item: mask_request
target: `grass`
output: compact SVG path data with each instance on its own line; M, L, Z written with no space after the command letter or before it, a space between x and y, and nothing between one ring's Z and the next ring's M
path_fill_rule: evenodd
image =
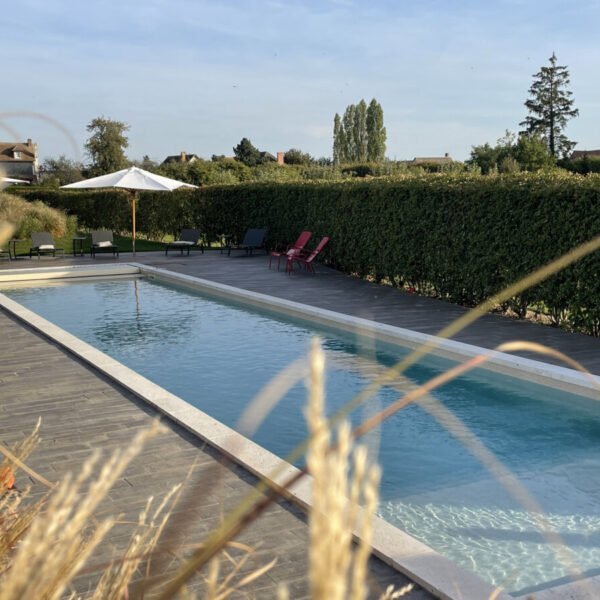
M158 251L163 252L165 249L166 242L173 240L173 236L167 236L164 241L156 241L140 238L136 238L136 252L154 252ZM66 257L72 255L73 245L73 236L54 237L56 246L64 249ZM120 252L132 252L132 238L128 236L115 235L114 240L118 247ZM31 245L31 239L25 239L16 244L16 251L18 256L28 256ZM85 232L77 232L74 237L83 237L87 238L83 242L83 250L86 255L90 255L91 238L90 234ZM209 247L204 249L221 249L220 242L211 242ZM192 249L192 252L197 252L197 249Z
M136 241L136 252L164 251L165 243L161 242L137 238ZM72 236L67 236L63 237L56 237L54 241L58 248L63 248L65 252L65 256L71 255L73 247ZM132 252L132 238L125 236L115 235L114 240L118 247L120 252ZM28 256L31 245L31 240L27 239L16 243L16 253L20 256ZM75 237L83 237L87 238L83 242L83 250L86 255L90 255L91 236L84 232L78 232Z

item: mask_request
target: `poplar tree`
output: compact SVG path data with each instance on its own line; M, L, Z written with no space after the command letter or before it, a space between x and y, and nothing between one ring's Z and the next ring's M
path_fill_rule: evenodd
M355 126L356 106L352 104L347 107L342 120L342 126L344 133L343 158L343 162L355 161L357 155L355 131Z
M385 159L386 141L387 137L386 128L384 127L383 110L380 104L379 104L374 97L371 101L367 110L366 124L368 141L367 148L367 160L371 162L381 162Z
M358 162L365 162L367 158L368 135L367 128L367 105L363 98L356 106L354 113L354 122L353 133L355 153L354 160Z
M333 162L335 165L339 164L344 161L344 132L340 116L337 112L334 117L333 150Z
M543 139L554 158L568 155L576 143L569 140L563 133L567 120L578 115L579 111L573 105L572 92L567 89L570 79L567 67L557 65L557 59L554 53L549 60L551 65L543 68L533 76L534 80L529 92L531 97L524 103L530 114L519 125L525 127L524 133L528 135L538 135Z
M334 120L333 143L333 163L337 164L349 162L382 161L385 155L386 129L383 125L383 110L377 101L373 99L367 108L366 101L362 100L356 105L348 105L342 118L336 113Z

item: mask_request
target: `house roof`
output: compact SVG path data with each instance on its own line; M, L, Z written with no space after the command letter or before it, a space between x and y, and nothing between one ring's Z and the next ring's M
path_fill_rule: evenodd
M36 158L36 152L37 148L36 145L32 144L17 142L0 142L0 162L8 162L19 161L34 162ZM14 152L21 152L21 158L16 160L13 156Z
M600 150L577 150L579 151L574 151L571 155L570 159L573 160L580 159L586 157L586 156L591 157L600 157Z
M411 161L409 161L409 164L441 164L452 163L453 159L448 155L440 157L416 157Z
M171 155L166 157L162 164L166 164L176 162L192 162L195 160L201 160L200 157L195 154L190 154L184 153L185 159L184 161L181 153L177 155Z

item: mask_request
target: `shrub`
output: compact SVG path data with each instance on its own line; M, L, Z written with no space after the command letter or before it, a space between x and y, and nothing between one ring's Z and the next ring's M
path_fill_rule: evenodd
M76 217L72 216L68 217L64 212L48 206L39 201L29 202L16 196L8 194L0 194L0 222L6 221L15 226L14 237L29 238L32 232L41 231L49 231L53 236L60 237L67 235L73 235L76 229Z

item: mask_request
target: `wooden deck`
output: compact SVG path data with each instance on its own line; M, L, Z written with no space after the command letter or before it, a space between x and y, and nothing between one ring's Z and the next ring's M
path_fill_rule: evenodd
M125 445L139 429L147 426L156 415L153 409L12 318L0 312L0 364L2 443L12 443L32 430L38 416L42 416L42 443L30 459L31 466L49 479L56 480L69 470L77 470L95 447L107 451ZM249 258L209 252L185 257L155 253L138 254L135 261L235 286L426 333L435 333L466 311L462 307L361 281L319 266L315 277L304 273L291 275L268 269L264 254ZM193 464L193 473L188 485L196 495L184 519L179 519L169 537L186 544L198 542L255 482L254 478L238 466L226 463L216 452L173 423L168 423L168 432L151 442L115 487L100 511L106 514L121 514L133 520L149 496L161 497L173 484L182 481ZM254 523L239 539L258 549L245 570L279 557L275 568L252 585L248 597L274 598L279 581L287 581L293 599L307 598L306 565L307 527L303 512L282 501ZM570 355L596 374L600 374L600 340L489 314L456 336L457 340L489 348L507 340L524 339L552 346ZM77 581L82 592L114 550L122 549L130 526L118 525L103 544L85 575ZM374 595L390 583L401 586L407 579L374 558L371 562L371 583ZM23 260L1 264L1 269L89 263L90 258ZM432 597L419 588L406 597L412 600ZM212 485L195 489L209 471ZM132 261L132 256L122 255L120 262ZM202 584L198 577L193 586L200 591ZM106 256L95 261L110 262L115 260ZM34 483L34 492L41 492L41 486Z

